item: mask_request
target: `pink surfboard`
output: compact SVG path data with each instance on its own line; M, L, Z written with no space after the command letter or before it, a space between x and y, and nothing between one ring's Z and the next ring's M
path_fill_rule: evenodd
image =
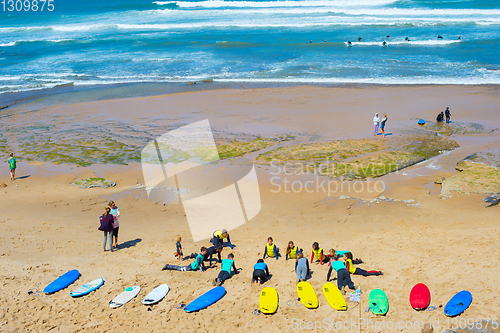
M410 293L410 302L412 307L416 310L423 310L428 307L428 306L430 302L430 291L428 287L424 284L420 283L415 285L412 289Z

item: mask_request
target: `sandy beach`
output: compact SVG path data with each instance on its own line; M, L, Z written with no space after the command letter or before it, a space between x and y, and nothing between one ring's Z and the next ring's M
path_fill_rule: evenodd
M276 88L217 89L150 97L49 105L37 100L15 105L0 111L0 157L5 161L10 150L18 156L17 180L10 181L6 162L0 174L0 196L0 250L1 286L0 332L303 332L421 332L420 323L438 323L433 332L443 332L474 321L499 319L500 276L497 272L500 235L497 206L486 208L485 195L500 192L499 177L494 158L500 147L499 87L494 85L474 86L385 86L356 85L340 87L299 86ZM177 272L160 270L167 263L175 264L175 236L181 235L185 254L197 253L209 240L193 242L183 206L157 204L146 195L140 160L140 151L148 141L173 129L208 118L217 142L286 137L292 138L248 155L256 164L262 207L255 219L229 232L235 249L224 248L223 259L231 252L241 273L224 282L227 294L215 304L197 313L186 313L176 306L186 304L212 288L212 281L220 271L220 264L203 272ZM333 180L337 190L286 191L282 181L332 180L324 175L308 173L272 175L272 167L258 155L280 148L341 140L370 143L379 155L401 150L398 145L427 129L439 140L452 140L458 147L381 177L345 181ZM310 282L318 295L320 307L313 311L289 301L297 299L294 260L266 259L272 278L263 285L277 288L280 306L274 315L252 314L259 306L260 287L251 282L252 271L270 235L283 254L288 241L294 241L310 259L312 242L318 242L323 249L349 250L364 261L359 268L381 270L385 275L372 277L352 276L353 283L362 290L361 304L349 300L347 312L332 310L321 291L329 267L313 263ZM102 250L103 233L98 230L99 218L109 200L114 200L121 211L119 249L112 253ZM52 295L27 294L31 289L43 290L50 282L71 269L78 269L82 275L73 285ZM460 290L471 291L473 303L460 317L448 318L441 308ZM413 311L408 300L411 287L422 282L430 288L433 311ZM390 311L383 317L367 312L369 291L379 288L387 293ZM115 187L84 189L69 185L74 180L97 176L117 182ZM110 309L109 302L127 287L141 285L140 295L119 309ZM164 300L149 308L140 303L150 290L165 282L172 288ZM101 276L106 281L101 288L82 298L71 298L68 292ZM490 160L461 172L454 170L463 159L479 152L493 152ZM373 114L388 113L387 137L373 139ZM433 128L437 113L450 106L453 122L446 128ZM361 320L362 326L346 327L344 323ZM422 117L429 127L422 129L416 123ZM363 164L364 152L351 156ZM434 182L441 177L446 193Z

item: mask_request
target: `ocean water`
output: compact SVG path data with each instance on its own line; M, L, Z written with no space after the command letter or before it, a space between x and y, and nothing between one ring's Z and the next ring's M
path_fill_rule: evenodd
M54 11L9 11L0 2L0 93L50 88L60 85L77 86L139 82L183 82L210 79L221 82L315 83L326 84L359 83L390 84L500 84L500 0L339 0L281 1L187 1L89 0L85 1L52 0ZM353 43L351 47L346 46L347 40ZM444 39L436 39L439 33ZM403 40L408 35L410 42ZM387 46L381 46L385 39Z

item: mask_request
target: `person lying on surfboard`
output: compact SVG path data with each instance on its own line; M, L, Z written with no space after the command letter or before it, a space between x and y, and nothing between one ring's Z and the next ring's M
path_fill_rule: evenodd
M167 270L186 271L195 271L199 268L201 272L205 272L205 267L203 262L204 256L205 256L207 252L207 248L203 246L200 250L200 253L196 255L195 261L189 265L185 266L181 266L173 265L166 264L162 269L163 270Z
M254 269L253 273L252 282L256 283L260 285L265 282L266 282L269 276L269 272L267 264L265 263L263 259L259 259L255 265L254 264Z
M273 245L273 239L272 237L268 237L268 241L266 244L264 253L263 258L264 260L266 257L266 255L271 258L276 258L274 259L278 260L279 254L279 247L278 249L274 243Z
M372 270L371 271L367 271L357 267L354 267L352 259L352 253L350 252L346 252L343 257L344 257L345 266L350 273L351 274L355 275L370 276L375 276L382 275L384 274L380 271Z
M296 246L295 246L293 241L290 241L287 248L286 253L286 260L291 259L296 259L299 252L302 252L302 249L300 249Z
M318 242L314 242L312 246L312 250L311 263L313 263L313 261L315 258L317 262L318 260L322 266L324 262L325 263L328 262L328 258L323 254L323 249L319 247L319 243Z
M348 286L350 290L354 290L356 289L351 279L350 274L350 273L346 268L343 262L339 260L336 260L336 258L331 258L330 261L330 267L328 272L326 282L330 281L330 277L333 269L337 272L337 286L339 290L342 290L343 285L344 286Z
M239 273L236 268L234 262L234 254L230 253L227 258L222 260L222 265L221 270L217 278L215 278L212 284L212 285L217 286L219 286L223 284L225 280L229 279L231 276L231 270L233 270L235 275Z

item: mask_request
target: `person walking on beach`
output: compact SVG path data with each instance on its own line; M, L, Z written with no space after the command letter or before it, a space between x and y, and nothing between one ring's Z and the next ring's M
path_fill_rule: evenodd
M380 129L382 133L383 138L385 138L385 125L387 121L387 115L388 114L384 113L384 117L381 122L380 125Z
M374 127L374 137L375 139L378 133L380 121L380 117L379 117L378 113L375 113L375 115L373 119Z
M114 248L118 248L118 241L119 221L120 213L118 207L116 206L114 201L110 201L108 205L111 209L110 212L114 219L113 228L114 226L113 230Z
M450 121L451 115L451 113L448 106L445 111L446 123L449 123Z
M100 218L100 227L97 229L104 232L104 236L103 251L106 251L106 243L109 236L109 249L112 253L113 251L112 244L113 224L114 218L112 214L110 213L111 209L109 207L105 207L105 211L104 213Z
M10 156L8 160L9 166L10 171L11 181L14 181L15 179L16 161L16 160L13 153L10 153L9 156Z

